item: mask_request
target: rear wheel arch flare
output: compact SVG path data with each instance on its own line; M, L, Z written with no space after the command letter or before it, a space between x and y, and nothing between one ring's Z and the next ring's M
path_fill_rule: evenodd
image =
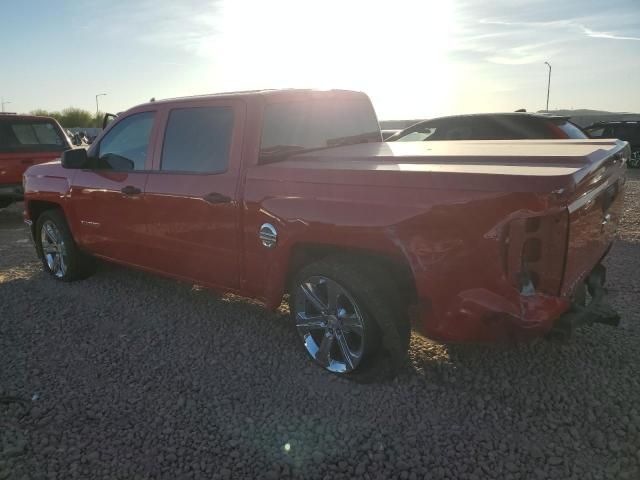
M374 265L378 270L387 272L391 280L397 287L405 303L411 304L417 301L417 294L415 286L415 278L408 260L401 252L398 256L391 256L372 251L331 245L307 243L299 243L292 246L288 254L285 281L285 290L290 290L291 281L298 271L307 265L327 257L337 257L357 267L358 263L364 266Z

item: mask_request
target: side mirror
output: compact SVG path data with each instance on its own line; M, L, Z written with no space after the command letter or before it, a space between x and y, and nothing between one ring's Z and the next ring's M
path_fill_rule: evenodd
M70 169L79 169L86 168L88 162L88 158L86 149L82 148L74 149L67 150L63 153L61 161L63 168Z

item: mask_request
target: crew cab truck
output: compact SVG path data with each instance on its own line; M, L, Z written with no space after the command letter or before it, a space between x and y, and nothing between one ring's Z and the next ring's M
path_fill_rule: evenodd
M72 281L90 273L92 256L255 299L275 310L288 292L292 327L298 331L303 348L323 369L355 379L374 378L403 364L412 328L431 338L447 342L487 342L520 340L555 332L568 333L575 326L596 321L615 324L619 318L606 302L602 261L611 246L621 211L629 146L617 140L552 140L383 143L373 107L365 94L347 91L282 90L232 93L151 102L122 113L88 149L67 150L60 161L32 167L25 174L25 215L45 270L58 280Z
M55 119L41 116L21 115L0 113L0 208L5 208L15 201L22 199L23 193L22 177L25 171L32 165L48 162L61 157L63 151L68 149L72 146L64 131Z

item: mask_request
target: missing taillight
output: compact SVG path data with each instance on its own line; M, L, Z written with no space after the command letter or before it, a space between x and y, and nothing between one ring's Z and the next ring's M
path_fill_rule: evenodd
M525 242L523 248L522 254L523 260L529 263L535 263L541 260L542 241L538 238L528 238Z
M533 217L526 219L525 226L525 231L528 233L533 233L538 231L540 227L541 221L539 217Z
M539 274L535 271L530 271L529 274L531 281L535 289L536 287L536 290L539 286L540 284L540 279Z
M539 277L537 273L533 271L527 269L526 265L524 265L519 275L519 290L521 295L528 296L534 295L539 284Z
M509 224L509 241L504 243L507 254L507 270L510 280L522 292L530 292L531 288L549 294L556 294L560 291L565 262L568 220L568 213L565 209L549 215L516 219Z

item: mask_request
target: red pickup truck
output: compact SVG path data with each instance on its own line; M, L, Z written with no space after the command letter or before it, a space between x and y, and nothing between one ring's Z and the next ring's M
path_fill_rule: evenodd
M22 177L29 166L50 161L61 157L63 151L73 147L60 125L52 118L39 116L8 114L0 114L0 208L6 207L15 201L22 199L23 192Z
M282 90L221 94L146 103L121 114L88 149L67 150L60 161L32 167L25 174L25 215L45 270L58 280L71 281L89 274L93 256L259 300L270 308L277 308L287 292L293 324L307 353L326 370L353 378L370 378L403 364L412 328L433 339L450 342L519 340L555 332L567 333L578 324L597 322L616 324L619 316L607 305L601 261L610 248L621 211L629 146L617 140L552 140L383 143L374 110L366 94L347 91Z

